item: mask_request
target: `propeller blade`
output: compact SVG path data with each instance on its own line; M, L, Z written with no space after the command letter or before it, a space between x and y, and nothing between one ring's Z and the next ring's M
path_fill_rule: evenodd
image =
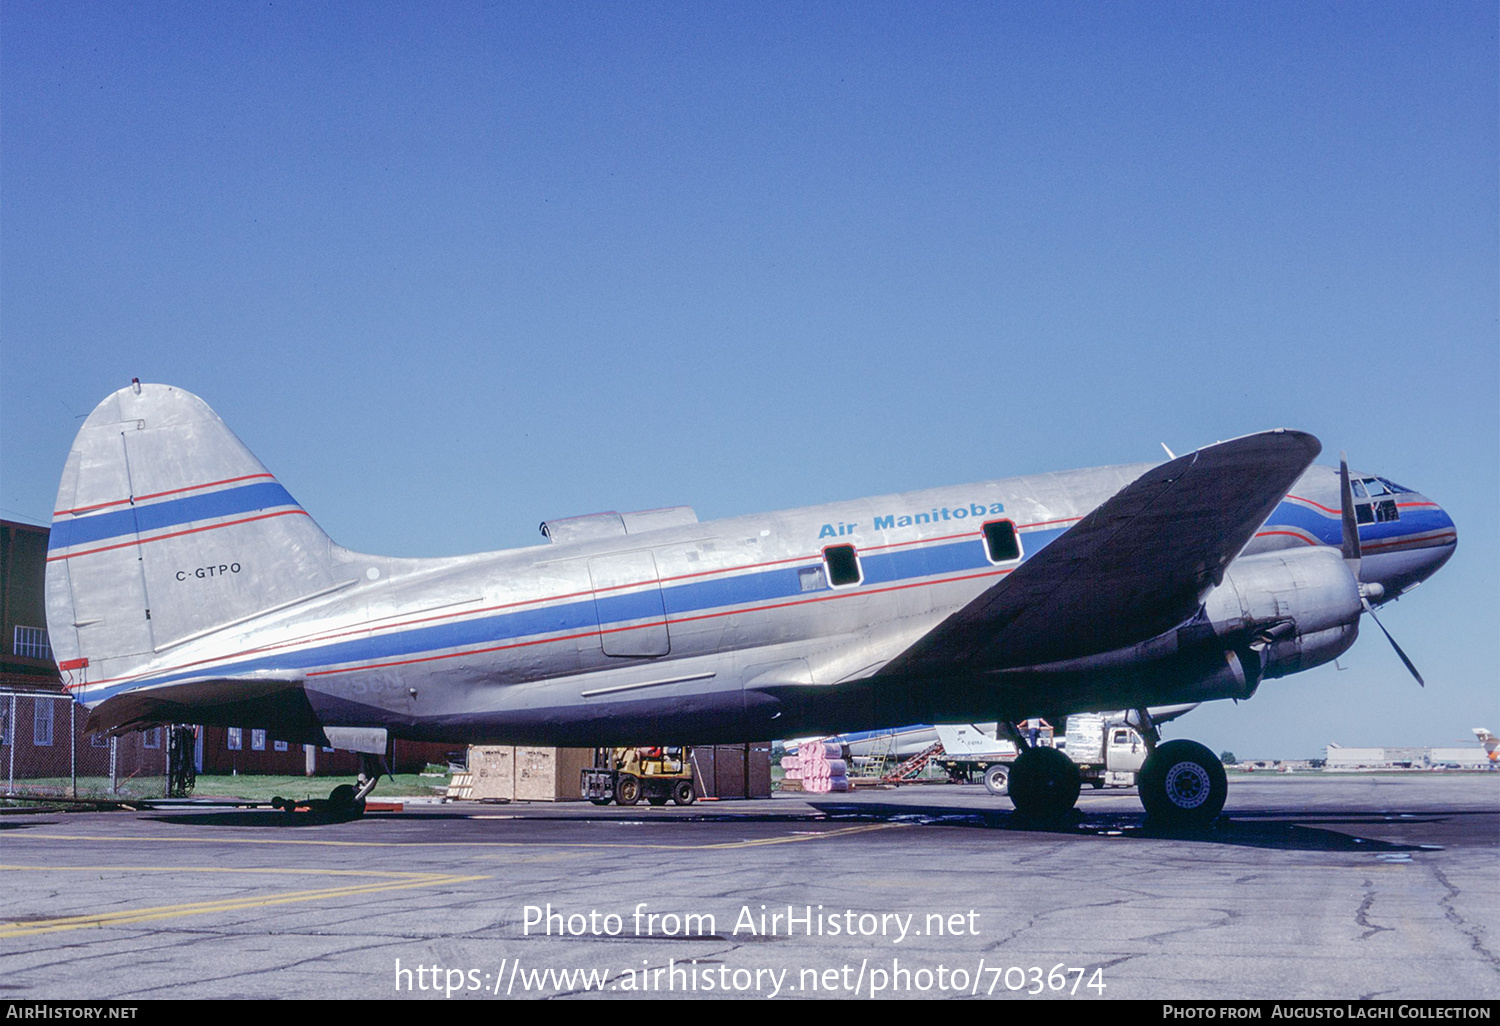
M1392 636L1375 615L1374 610L1368 600L1364 600L1364 609L1385 635L1387 639L1401 660L1420 686L1425 687L1425 681L1415 666Z
M1358 581L1361 552L1357 521L1355 513L1347 463L1346 454L1341 451L1340 476L1342 536L1342 547L1343 557L1350 566L1351 571Z

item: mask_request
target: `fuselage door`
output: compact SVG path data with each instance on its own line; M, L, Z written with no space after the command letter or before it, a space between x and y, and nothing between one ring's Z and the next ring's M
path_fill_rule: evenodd
M600 633L601 648L606 656L646 657L667 655L670 647L663 600L656 563L651 551L638 551L593 558L588 563Z

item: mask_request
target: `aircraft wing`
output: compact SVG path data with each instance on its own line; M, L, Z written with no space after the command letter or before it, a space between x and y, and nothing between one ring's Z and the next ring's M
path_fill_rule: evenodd
M1219 443L1172 460L1140 476L963 608L957 611L878 672L879 677L996 670L1082 657L1134 644L1162 633L1192 616L1207 592L1222 580L1223 572L1322 449L1317 439L1306 433L1280 429Z

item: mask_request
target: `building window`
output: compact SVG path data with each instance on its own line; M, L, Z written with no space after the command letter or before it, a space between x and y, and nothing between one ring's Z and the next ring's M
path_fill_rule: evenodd
M1022 554L1019 537L1013 522L1008 519L984 523L983 531L988 559L995 564L1013 561L1020 558Z
M255 751L264 751L266 746L266 731L263 729L251 729L251 749Z
M53 660L53 655L46 629L42 628L16 625L14 629L13 652L18 657L48 660Z
M51 746L53 742L53 701L44 699L33 699L34 711L34 734L33 741L34 745L40 747Z
M227 749L231 751L237 751L242 750L243 745L242 728L227 728L226 733Z
M106 735L98 733L89 735L91 748L108 748L108 739Z
M862 579L862 573L855 547L851 545L840 545L824 548L823 553L830 586L837 587L858 585Z
M281 740L277 740L273 742L274 751L279 752L284 752L288 751L288 742Z
M2 701L0 705L0 746L7 746L12 744L12 725L10 717L11 707L11 701Z
M151 749L160 749L161 745L162 728L156 727L143 732L142 748Z

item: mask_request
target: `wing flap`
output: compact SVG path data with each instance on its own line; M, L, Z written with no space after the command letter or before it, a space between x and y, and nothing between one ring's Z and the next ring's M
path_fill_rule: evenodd
M1082 657L1138 643L1165 631L1187 619L1322 448L1316 437L1301 432L1280 429L1219 443L1172 460L1139 477L966 606L957 611L881 670L880 677L962 671L981 672Z

